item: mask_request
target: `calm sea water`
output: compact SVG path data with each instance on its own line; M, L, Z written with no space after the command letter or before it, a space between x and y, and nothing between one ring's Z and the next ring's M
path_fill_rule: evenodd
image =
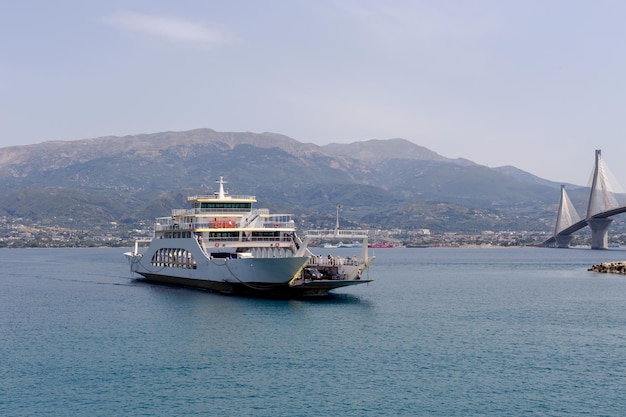
M0 249L0 416L427 416L622 416L626 409L626 277L586 272L593 263L626 259L625 250L598 251L518 248L514 249L379 249L369 274L376 282L338 291L335 296L322 300L268 300L230 297L201 291L152 285L131 279L122 249ZM356 255L359 249L342 249L333 252Z

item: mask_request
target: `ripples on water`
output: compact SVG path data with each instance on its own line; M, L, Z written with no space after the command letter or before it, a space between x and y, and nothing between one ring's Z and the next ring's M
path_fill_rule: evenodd
M224 296L200 291L152 285L131 279L120 249L0 250L3 272L0 281L0 414L4 416L69 415L159 415L352 416L375 415L416 416L623 415L626 404L626 277L594 274L585 270L596 262L626 259L626 251L528 249L380 249L370 271L374 283L340 290L334 296L320 300L267 300Z

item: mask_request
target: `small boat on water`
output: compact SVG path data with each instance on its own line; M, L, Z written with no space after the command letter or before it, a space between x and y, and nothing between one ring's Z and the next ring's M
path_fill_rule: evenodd
M336 246L339 248L358 248L362 247L362 243L358 242L354 242L350 243L338 242L340 243Z
M335 243L337 244L329 243L324 243L319 247L326 249L347 248L360 248L362 247L362 243L358 242L346 243L339 241L341 242Z
M196 195L186 198L192 208L172 210L171 216L157 218L154 224L154 233L149 246L142 254L139 250L139 240L135 242L134 250L124 254L130 265L131 272L139 275L151 282L198 288L229 294L276 296L288 296L326 295L333 289L372 281L361 276L373 258L369 258L366 253L363 260L330 256L322 261L307 248L308 238L303 241L296 233L295 224L290 214L273 214L264 208L253 208L256 196L230 195L223 189L226 182L221 176L217 181L220 190L211 195Z

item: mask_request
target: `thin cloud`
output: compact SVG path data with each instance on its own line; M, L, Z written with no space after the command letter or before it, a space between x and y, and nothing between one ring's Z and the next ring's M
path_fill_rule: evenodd
M439 3L435 2L431 4L411 1L405 1L387 3L376 1L348 1L338 3L338 8L381 38L388 38L396 42L421 40L430 42L437 39L462 38L472 38L481 39L493 34L501 29L496 15L487 9L461 3Z
M157 38L171 42L196 46L209 47L216 46L225 42L227 38L225 34L219 30L209 27L204 24L174 17L160 16L131 12L119 12L105 17L103 21L108 24L129 31Z

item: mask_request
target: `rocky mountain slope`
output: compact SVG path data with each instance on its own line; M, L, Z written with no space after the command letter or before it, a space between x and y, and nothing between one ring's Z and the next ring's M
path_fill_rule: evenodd
M556 215L560 185L541 179L512 167L491 169L464 159L450 159L403 139L376 140L321 146L304 143L275 133L217 132L207 128L183 132L172 132L68 141L59 141L0 149L0 215L36 222L45 222L71 227L86 227L113 222L131 224L168 214L171 207L183 207L185 196L192 193L211 193L219 176L227 178L230 193L255 194L261 206L296 214L303 228L334 227L336 204L343 205L342 222L344 227L391 228L427 228L436 231L476 232L482 230L550 230Z

